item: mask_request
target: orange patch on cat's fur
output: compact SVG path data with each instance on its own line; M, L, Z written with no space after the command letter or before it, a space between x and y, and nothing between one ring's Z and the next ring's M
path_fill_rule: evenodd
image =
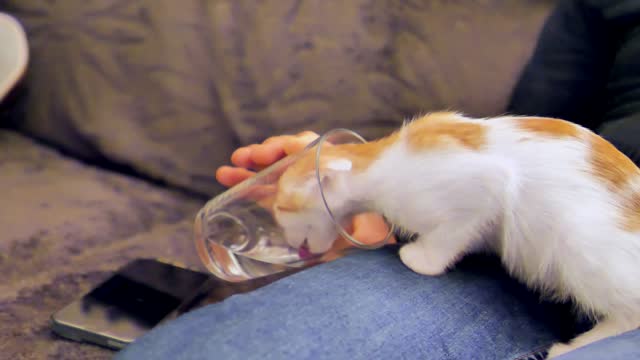
M321 167L332 159L343 158L348 159L352 161L352 167L355 171L364 170L375 160L379 157L382 151L397 141L399 135L398 131L380 139L364 143L342 144L323 144L323 148L320 155ZM316 156L317 147L314 147L287 170L288 174L294 174L299 177L305 174L310 174L315 172Z
M448 144L453 145L459 145L470 149L477 150L481 149L486 143L486 127L479 123L463 121L460 121L460 116L454 113L442 112L425 115L406 126L407 143L410 149L417 151L445 146Z
M621 222L624 229L631 232L635 232L640 231L640 192L634 192L625 198L623 205L622 221Z
M582 130L577 126L570 122L558 119L537 117L529 117L525 118L521 118L517 119L516 126L522 130L528 132L544 136L555 137L571 137L575 138L580 136Z
M360 144L345 144L328 147L325 151L322 157L327 161L332 158L349 158L352 162L352 167L355 171L359 171L367 169L373 161L379 158L382 152L396 142L399 137L399 132L395 132L380 139ZM327 157L323 157L325 153Z
M592 174L606 185L610 191L623 197L622 202L622 215L621 224L623 228L629 231L640 231L640 193L632 190L631 181L640 177L640 171L633 161L632 161L609 142L596 134L589 134L589 140L591 147L590 161Z
M364 143L346 144L323 144L320 162L321 174L323 168L326 168L326 164L333 159L349 159L352 163L352 170L357 172L366 170L372 162L378 158L382 151L397 141L399 134L397 131L388 136L380 139ZM316 159L316 153L317 147L310 149L299 159L286 170L279 180L278 186L287 187L290 180L304 179L306 177L315 177ZM305 199L285 192L278 192L277 207L282 211L296 211L305 207Z
M610 143L601 137L595 134L590 134L588 139L591 146L590 162L592 169L592 174L605 183L610 190L615 193L620 193L631 178L640 175L638 167L626 156Z

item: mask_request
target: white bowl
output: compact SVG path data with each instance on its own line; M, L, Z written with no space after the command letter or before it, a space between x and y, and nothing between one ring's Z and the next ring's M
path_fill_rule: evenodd
M27 66L29 54L27 38L24 30L20 23L13 17L5 13L0 13L0 101L4 98L20 79L23 75Z

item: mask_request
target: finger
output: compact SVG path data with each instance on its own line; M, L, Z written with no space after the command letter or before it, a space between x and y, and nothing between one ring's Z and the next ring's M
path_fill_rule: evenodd
M273 198L277 190L277 185L273 184L264 185L254 184L250 188L246 190L245 195L244 193L246 199L250 199L256 201L261 200L267 198Z
M314 139L318 137L319 135L316 133L312 131L306 130L307 131L303 131L296 134L295 137L300 138L305 138L310 139L308 138Z
M232 164L238 167L249 168L252 166L251 159L251 151L249 147L242 147L237 149L233 152L231 156L231 160Z
M259 166L265 167L274 163L287 155L293 154L303 150L307 145L315 140L319 136L311 131L307 131L294 136L288 135L273 137L266 140L263 144L259 145L252 149L251 158L252 162Z
M263 167L269 166L285 156L286 155L284 150L282 144L285 140L280 140L278 141L273 141L267 144L258 145L252 150L251 157L251 161L258 166Z
M305 141L309 143L314 140L320 135L312 131L303 131L293 135L284 135L274 136L266 139L262 144L268 144L274 142L289 141L293 139L300 139L301 141Z
M285 135L275 136L268 138L261 144L254 144L237 149L232 155L231 161L235 166L260 170L274 163L287 155L302 151L306 146L317 138L319 134L309 131L305 131L295 135Z
M264 140L262 144L268 144L281 142L286 138L293 137L290 135L277 135L279 136L274 136L270 137L265 140Z
M296 135L296 137L299 143L304 144L304 146L306 146L312 142L319 138L319 134L316 133L311 131L305 131Z
M216 170L216 178L218 182L225 186L230 187L235 185L256 174L255 172L242 168L227 166L222 166Z
M378 214L372 213L364 213L354 216L353 221L353 228L354 230L352 236L361 243L369 245L373 245L382 241L386 237L390 230L390 229L383 217Z
M303 150L308 144L307 142L296 139L292 139L292 140L287 142L283 144L283 150L286 155L289 155L297 153Z
M355 247L352 243L340 236L334 242L330 250L323 254L319 260L321 262L327 262L335 260L347 254L345 250Z
M272 149L277 149L281 157L295 153L300 151L317 137L317 135L314 136L312 132L307 132L296 135L285 135L277 136L267 139L264 143L264 145L268 145Z

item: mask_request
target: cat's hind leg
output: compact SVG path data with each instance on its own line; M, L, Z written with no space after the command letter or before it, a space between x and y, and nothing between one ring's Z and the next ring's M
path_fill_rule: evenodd
M630 319L618 320L610 318L606 318L599 322L590 330L577 336L568 343L558 343L553 345L549 350L547 359L551 359L574 350L578 348L608 337L619 335L625 332L633 330L640 327L640 321L631 321Z

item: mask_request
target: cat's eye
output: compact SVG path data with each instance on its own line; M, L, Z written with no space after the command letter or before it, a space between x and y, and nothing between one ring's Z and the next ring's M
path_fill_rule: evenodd
M297 208L291 205L283 204L279 204L275 206L275 208L277 211L286 212L294 212L298 210Z

